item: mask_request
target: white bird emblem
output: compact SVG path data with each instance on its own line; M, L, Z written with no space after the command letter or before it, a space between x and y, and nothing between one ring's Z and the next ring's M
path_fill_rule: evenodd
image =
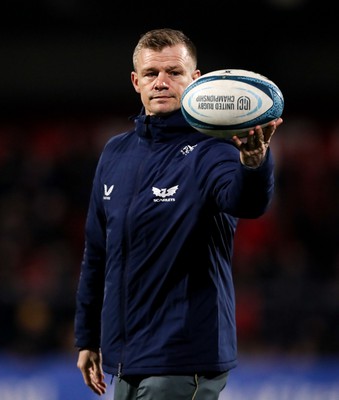
M178 188L178 185L177 185L170 188L164 188L160 189L155 187L152 187L153 194L156 196L164 198L167 197L174 195Z

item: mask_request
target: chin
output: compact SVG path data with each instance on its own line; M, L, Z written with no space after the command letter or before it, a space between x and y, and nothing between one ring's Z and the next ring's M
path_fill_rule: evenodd
M170 114L179 109L180 109L180 106L166 106L162 107L156 107L151 110L151 113L154 115L166 115Z

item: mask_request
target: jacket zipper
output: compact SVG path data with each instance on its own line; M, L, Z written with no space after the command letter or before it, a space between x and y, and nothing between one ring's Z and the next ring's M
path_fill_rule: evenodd
M124 364L120 363L118 365L118 372L117 376L119 380L120 383L122 376L122 365Z

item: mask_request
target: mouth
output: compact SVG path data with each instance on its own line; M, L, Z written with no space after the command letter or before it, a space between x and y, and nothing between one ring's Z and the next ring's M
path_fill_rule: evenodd
M155 99L166 99L174 97L174 95L167 90L164 90L160 91L156 91L151 94L150 97L152 100Z
M165 95L155 95L157 96L152 96L151 98L152 100L156 100L161 99L159 100L164 99L168 99L172 97L173 96Z

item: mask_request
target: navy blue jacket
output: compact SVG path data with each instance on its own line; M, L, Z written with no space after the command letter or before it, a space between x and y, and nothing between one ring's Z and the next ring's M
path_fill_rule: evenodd
M135 130L112 137L105 146L96 170L86 225L86 242L77 295L77 305L75 323L76 347L102 348L104 371L113 374L137 375L144 374L179 374L226 371L236 366L237 353L235 315L235 301L231 266L234 235L238 218L255 218L263 214L271 199L273 190L273 162L269 151L263 164L257 169L247 168L240 164L238 149L229 141L214 138L199 133L188 125L179 111L165 118L141 115L136 118Z

